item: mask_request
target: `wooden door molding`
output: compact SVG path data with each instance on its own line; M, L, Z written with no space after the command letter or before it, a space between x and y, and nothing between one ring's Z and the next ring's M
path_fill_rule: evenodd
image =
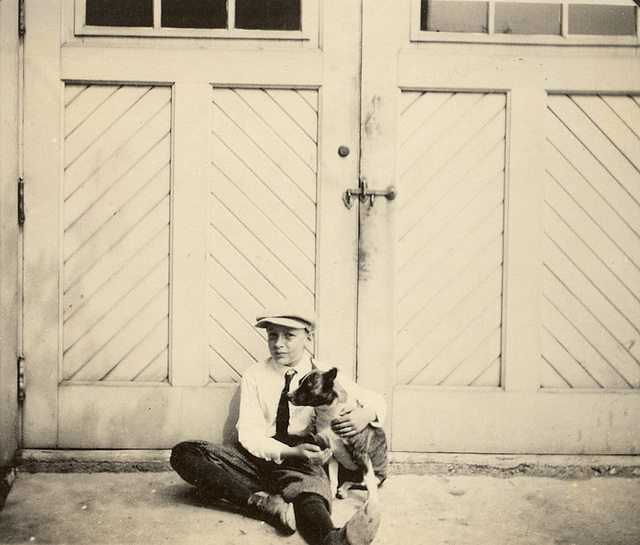
M182 439L197 436L213 440L233 439L240 377L246 366L269 355L265 341L252 324L262 308L283 297L303 299L320 314L315 355L351 374L355 373L356 217L342 206L341 193L358 175L359 33L360 9L358 3L326 2L322 11L322 35L300 41L240 40L240 48L209 38L197 43L178 38L126 37L73 37L73 2L60 0L29 8L25 110L26 114L27 206L34 220L25 232L25 350L29 399L25 407L25 446L32 448L167 448ZM349 158L337 154L341 144L352 148Z
M637 358L630 328L635 311L621 295L628 289L637 296L635 252L628 248L638 207L617 193L637 176L637 108L640 74L633 48L609 48L530 46L517 49L498 44L441 43L412 40L410 2L386 2L363 11L362 174L376 190L396 184L399 198L361 207L358 366L361 381L385 392L390 404L391 449L417 451L622 454L637 451L638 405ZM600 200L556 155L549 158L550 147L562 146L552 116L570 130L575 148L595 146L592 153L614 174L604 181L590 181L607 195ZM562 382L562 372L577 375L569 361L549 365L546 358L559 356L561 344L583 369L599 375L606 387L582 389L585 380ZM486 177L483 165L493 158L497 168L491 189L472 188ZM566 245L578 232L586 239L582 249ZM609 272L600 267L597 273L584 263L608 263ZM558 184L549 180L549 169L567 179ZM486 281L491 280L491 291L477 291ZM582 182L584 191L568 196ZM551 336L548 328L562 326Z

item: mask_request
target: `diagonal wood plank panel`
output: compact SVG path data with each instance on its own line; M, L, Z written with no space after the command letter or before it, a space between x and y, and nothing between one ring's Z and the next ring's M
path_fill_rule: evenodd
M63 268L64 281L63 308L63 381L133 381L164 382L168 376L170 154L171 122L171 90L165 87L67 84L65 88L65 140Z
M317 90L214 88L211 126L212 142L212 168L209 209L208 290L210 379L215 382L237 382L246 367L268 355L262 334L254 328L255 316L260 310L286 298L302 301L313 308L315 293L316 268L317 122Z
M505 130L505 96L501 94L427 92L403 92L400 125L400 170L397 229L397 273L396 342L397 384L406 385L499 386L501 369L502 279L504 214Z
M624 389L640 387L640 228L640 104L636 96L552 95L548 97L545 191L544 252L542 386L560 388L609 388Z

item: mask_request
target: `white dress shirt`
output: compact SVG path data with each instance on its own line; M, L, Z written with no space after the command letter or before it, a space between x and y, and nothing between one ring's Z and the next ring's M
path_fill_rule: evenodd
M311 359L306 356L294 367L289 367L278 364L271 358L250 367L244 373L241 382L241 393L240 410L237 428L239 441L249 452L258 457L278 463L282 463L282 453L287 446L273 438L275 434L277 408L284 383L284 375L289 368L297 370L291 382L290 392L294 390L305 375L312 370ZM372 409L378 418L371 424L381 427L386 413L386 404L383 397L375 392L363 388L339 371L336 380L345 390L350 398L356 399L363 407ZM290 435L304 436L311 432L313 407L298 407L290 404L290 415L288 431ZM315 366L324 371L329 369L314 361Z

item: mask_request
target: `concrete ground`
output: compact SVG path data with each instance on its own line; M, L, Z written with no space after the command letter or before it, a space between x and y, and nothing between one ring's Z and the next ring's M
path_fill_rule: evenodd
M384 509L383 520L374 544L382 545L447 544L460 545L640 545L640 479L608 476L574 480L532 476L400 474L391 476L380 490ZM300 536L281 537L267 524L203 504L190 486L172 472L126 473L19 473L0 516L0 543L135 544L154 544L277 545L303 545ZM342 525L362 502L364 491L352 491L350 497L334 503L334 523Z

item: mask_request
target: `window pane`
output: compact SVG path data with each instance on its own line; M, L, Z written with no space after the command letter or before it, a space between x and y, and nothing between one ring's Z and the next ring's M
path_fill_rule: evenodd
M226 28L227 24L227 9L226 0L162 0L162 6L161 27L187 28Z
M243 29L280 30L301 30L301 0L236 0L235 27Z
M497 2L495 5L495 29L496 33L512 34L530 34L561 35L561 4L546 4Z
M86 0L86 25L103 26L140 27L153 27L153 0Z
M636 22L635 7L631 6L618 6L588 5L576 4L574 5L569 5L569 33L574 34L597 35L615 35L619 36L628 35L634 36L636 33Z
M474 2L438 0L422 0L421 7L421 30L455 32L476 32L487 33L487 26L488 8L486 2Z

